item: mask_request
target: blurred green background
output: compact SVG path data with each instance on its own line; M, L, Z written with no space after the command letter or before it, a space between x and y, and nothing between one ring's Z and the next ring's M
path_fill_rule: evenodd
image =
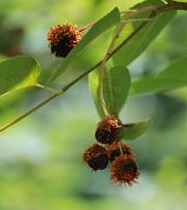
M82 152L94 142L94 132L99 118L88 90L87 79L84 79L64 95L46 106L18 124L0 134L0 210L67 210L71 209L80 210L94 209L109 210L121 209L128 210L187 210L187 204L187 115L187 88L178 89L174 91L147 96L129 97L126 105L119 116L123 122L133 122L151 117L152 123L148 131L138 139L129 143L134 150L141 173L138 183L131 187L126 186L120 187L110 181L109 170L93 172L82 162ZM127 9L140 1L108 0L34 0L30 1L18 0L0 0L0 59L21 54L31 55L41 63L42 71L41 81L44 81L60 60L51 55L45 36L48 28L56 24L69 22L81 27L102 17L117 5L122 10ZM187 30L186 26L187 16L186 12L180 12L158 37L145 53L129 66L130 71L133 77L144 75L153 72L162 70L169 62L187 53ZM19 91L0 98L0 121L1 125L16 117L48 95L43 91L34 88L29 90ZM71 73L67 73L54 84L60 87L94 64L103 54L107 47L107 34L96 40L71 66Z

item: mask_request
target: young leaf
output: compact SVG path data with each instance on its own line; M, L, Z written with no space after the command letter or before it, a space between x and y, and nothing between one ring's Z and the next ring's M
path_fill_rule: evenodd
M176 13L176 11L169 11L171 12L167 12L160 14L148 22L132 39L113 56L113 59L116 65L128 65L142 53L144 52L146 48L150 45L163 29L169 23ZM156 0L156 1L151 0L140 3L134 8L144 7L142 6L154 5L157 1L157 5L163 4L162 1ZM128 30L128 35L137 28L137 25L142 24L139 22L138 24L136 23L131 24L131 28L132 29ZM145 17L144 13L143 15L135 17L133 18L145 18ZM145 13L147 14L147 19L149 14ZM126 27L123 29L126 30Z
M135 80L133 80L131 87L130 93L131 95L135 95L153 93L170 90L182 87L187 85L187 56L182 58L178 59L170 64L166 69L161 72L157 74L151 74Z
M120 13L118 9L119 8L114 8L112 11L102 18L96 22L90 30L86 33L78 44L69 54L66 59L63 60L50 81L53 81L63 73L71 62L82 50L99 36L107 30L116 24L120 22Z
M130 86L130 75L127 69L121 66L114 66L113 68L104 71L103 82L103 94L106 105L107 111L112 115L117 115L120 111L124 104L128 95L129 90ZM104 113L101 104L99 96L99 75L98 71L93 71L89 76L89 82L90 90L99 114L102 117L104 117Z
M147 129L150 124L150 121L147 120L145 121L134 123L124 124L122 129L120 133L121 138L124 138L124 140L132 140L138 137L144 133Z
M16 56L9 59L0 62L0 96L4 95L13 91L31 86L35 86L36 85L39 74L40 67L36 60L30 57L26 56Z

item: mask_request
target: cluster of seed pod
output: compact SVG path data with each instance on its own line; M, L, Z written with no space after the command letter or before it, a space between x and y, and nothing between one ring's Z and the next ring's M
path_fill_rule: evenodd
M134 155L132 152L130 147L126 144L122 143L122 137L120 136L120 132L123 126L123 125L118 118L112 116L108 116L102 120L98 125L96 130L95 137L98 143L95 143L86 150L83 155L83 160L88 164L90 168L95 171L105 169L110 163L111 179L115 182L121 184L125 184L132 185L138 179L139 173L136 163ZM85 29L79 30L74 26L67 23L54 26L49 29L47 35L47 39L49 42L51 50L51 53L58 57L66 57L74 47L78 44L81 39L81 32Z
M87 163L91 169L95 171L102 170L106 168L110 165L111 180L117 183L122 184L127 184L131 186L138 179L139 175L138 167L137 166L134 155L131 149L127 144L123 143L120 134L121 128L122 130L123 125L117 117L108 116L99 122L95 133L95 137L98 143L95 143L87 149L83 154L83 161Z

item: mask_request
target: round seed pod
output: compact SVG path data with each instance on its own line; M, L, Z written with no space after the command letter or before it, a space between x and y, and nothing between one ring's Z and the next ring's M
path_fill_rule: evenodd
M127 155L121 155L117 157L116 157L114 161L112 162L111 167L111 171L110 169L111 175L111 180L112 180L117 183L122 184L127 184L131 186L134 182L135 184L137 179L138 179L140 172L139 174L138 168L134 159L131 157Z
M100 122L99 122L95 133L95 137L97 141L103 144L111 144L120 140L119 134L120 130L122 127L122 123L115 117L114 117L109 116L105 118Z
M95 143L84 152L83 157L83 161L87 163L91 169L92 168L94 171L98 170L102 170L106 168L108 164L108 153L106 149L102 146L96 143Z
M66 57L69 53L77 44L80 41L81 37L80 31L76 29L76 27L70 24L66 23L67 24L60 24L52 27L48 30L47 35L47 40L49 41L50 45L51 53L55 54L56 57Z

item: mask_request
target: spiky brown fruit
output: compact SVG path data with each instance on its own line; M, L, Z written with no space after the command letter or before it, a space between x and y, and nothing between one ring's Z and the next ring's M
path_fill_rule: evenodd
M133 157L135 155L132 152L131 147L128 145L124 143L120 143L120 145L115 143L116 144L109 145L107 148L107 149L109 153L109 159L111 163L116 157L117 157L122 154L125 155Z
M95 137L97 140L99 142L103 144L111 144L120 140L119 133L119 132L122 127L122 123L115 117L113 117L109 116L105 118L100 122L99 122L96 130Z
M98 170L102 170L106 168L108 164L108 153L106 149L102 146L96 143L95 143L84 152L83 157L83 161L87 163L94 171Z
M66 57L69 53L77 44L80 41L81 37L80 31L76 29L76 27L70 24L66 23L67 24L60 24L52 27L48 30L47 35L47 40L49 41L51 50L51 53L55 54L55 56L60 57Z
M138 168L135 161L132 157L130 157L127 155L121 155L117 157L116 157L114 161L112 162L111 167L111 180L112 180L117 183L122 184L127 184L131 186L134 182L135 183L139 176L139 173Z

